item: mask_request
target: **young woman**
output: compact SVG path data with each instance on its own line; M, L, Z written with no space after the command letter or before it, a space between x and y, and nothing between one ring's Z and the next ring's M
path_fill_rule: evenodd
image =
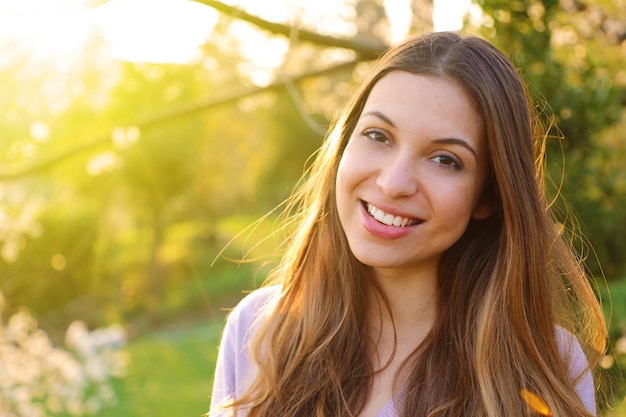
M544 132L540 132L523 84L512 64L488 42L451 33L435 33L413 39L385 53L345 111L334 123L305 183L296 192L289 208L293 230L281 265L272 273L269 285L248 295L229 316L219 351L210 416L318 417L339 416L473 416L595 416L595 391L591 372L604 348L605 332L601 312L581 265L553 220L542 188L541 167Z

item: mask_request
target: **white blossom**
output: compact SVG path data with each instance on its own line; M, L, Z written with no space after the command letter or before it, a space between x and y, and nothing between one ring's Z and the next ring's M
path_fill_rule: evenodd
M116 399L111 383L111 377L123 377L128 359L126 353L123 349L126 339L123 327L116 325L90 331L85 323L80 321L73 322L68 328L66 334L66 348L56 347L45 332L38 328L37 322L31 314L23 310L12 315L5 324L0 320L0 394L0 417L50 417L61 414L77 416L93 415L105 407L114 404ZM0 301L4 299L0 293Z

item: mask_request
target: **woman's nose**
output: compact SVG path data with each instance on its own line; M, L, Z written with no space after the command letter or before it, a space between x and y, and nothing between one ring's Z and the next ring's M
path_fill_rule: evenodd
M378 177L376 182L379 188L389 197L393 198L411 196L418 192L419 186L416 163L413 159L402 155L397 155L380 168Z

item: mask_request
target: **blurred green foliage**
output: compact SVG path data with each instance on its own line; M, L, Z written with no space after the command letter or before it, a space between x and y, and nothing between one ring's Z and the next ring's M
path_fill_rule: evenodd
M589 240L586 248L581 249L592 272L599 275L603 270L609 280L626 275L626 241L622 238L626 233L626 172L622 161L626 160L626 127L624 121L626 98L626 71L623 64L626 53L626 11L621 3L608 0L583 1L531 0L477 0L486 15L473 30L491 40L512 59L526 79L547 125L552 125L547 150L547 167L553 183L550 192L555 196L558 192L565 199L557 202L564 223L571 215L578 216L582 230Z

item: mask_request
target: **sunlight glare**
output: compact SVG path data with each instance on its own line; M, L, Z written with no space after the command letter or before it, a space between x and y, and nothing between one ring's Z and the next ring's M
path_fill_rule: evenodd
M110 0L97 7L93 6L104 2L95 0L34 0L0 1L0 39L19 40L21 45L26 45L35 57L51 58L62 60L64 55L78 55L90 35L98 29L107 42L111 57L116 59L137 62L176 63L189 63L201 59L202 55L200 48L207 40L218 18L218 13L210 7L189 0Z
M84 18L86 7L86 2L78 2L74 0L22 0L13 2L6 1L0 2L0 37L6 39L19 39L29 45L35 55L44 57L55 54L59 55L75 53L82 47L84 40L92 27L90 21Z
M405 39L410 28L412 17L412 13L410 5L410 0L404 0L400 1L392 0L385 0L384 3L385 9L390 22L390 38L393 44L398 43Z
M463 26L463 20L471 5L471 0L434 0L433 21L433 26L435 31L459 31Z
M209 38L220 14L214 9L190 0L112 0L103 2L98 0L36 0L0 1L0 37L20 40L29 45L35 55L53 57L63 62L68 54L78 56L90 34L99 31L106 41L110 56L115 59L136 62L191 64L202 59L202 46ZM354 10L349 0L322 0L307 4L292 0L240 0L236 6L267 20L311 28L327 35L347 37L355 35ZM258 84L267 84L270 70L281 64L287 49L287 42L283 39L277 41L270 36L260 36L258 30L244 29L242 24L233 34L243 48L242 53L253 67L259 67ZM435 30L459 30L462 26L462 20L470 5L470 0L435 0L433 18ZM391 25L390 39L395 43L406 37L411 23L410 0L384 0Z
M249 13L272 22L279 22L296 27L303 27L331 36L348 37L354 35L356 28L349 13L354 10L343 0L321 0L304 6L302 2L290 0L265 0L261 3L256 0L245 0L240 2L235 6ZM282 66L289 51L289 38L275 36L259 29L247 23L234 21L230 26L229 33L236 41L243 60L238 65L239 71L246 74L256 86L265 86L271 83L276 78L276 69ZM298 31L294 30L294 40L297 40Z
M202 58L201 46L206 42L218 18L218 12L208 7L192 1L168 0L113 0L98 8L96 19L110 46L110 54L115 58L127 61L161 63L188 63L197 61Z
M231 33L238 40L240 54L243 59L238 65L241 72L248 74L252 80L254 84L261 86L269 85L272 81L274 76L274 70L283 64L285 55L288 51L289 47L288 40L281 37L275 37L259 32L256 28L242 22L233 22L230 29Z

